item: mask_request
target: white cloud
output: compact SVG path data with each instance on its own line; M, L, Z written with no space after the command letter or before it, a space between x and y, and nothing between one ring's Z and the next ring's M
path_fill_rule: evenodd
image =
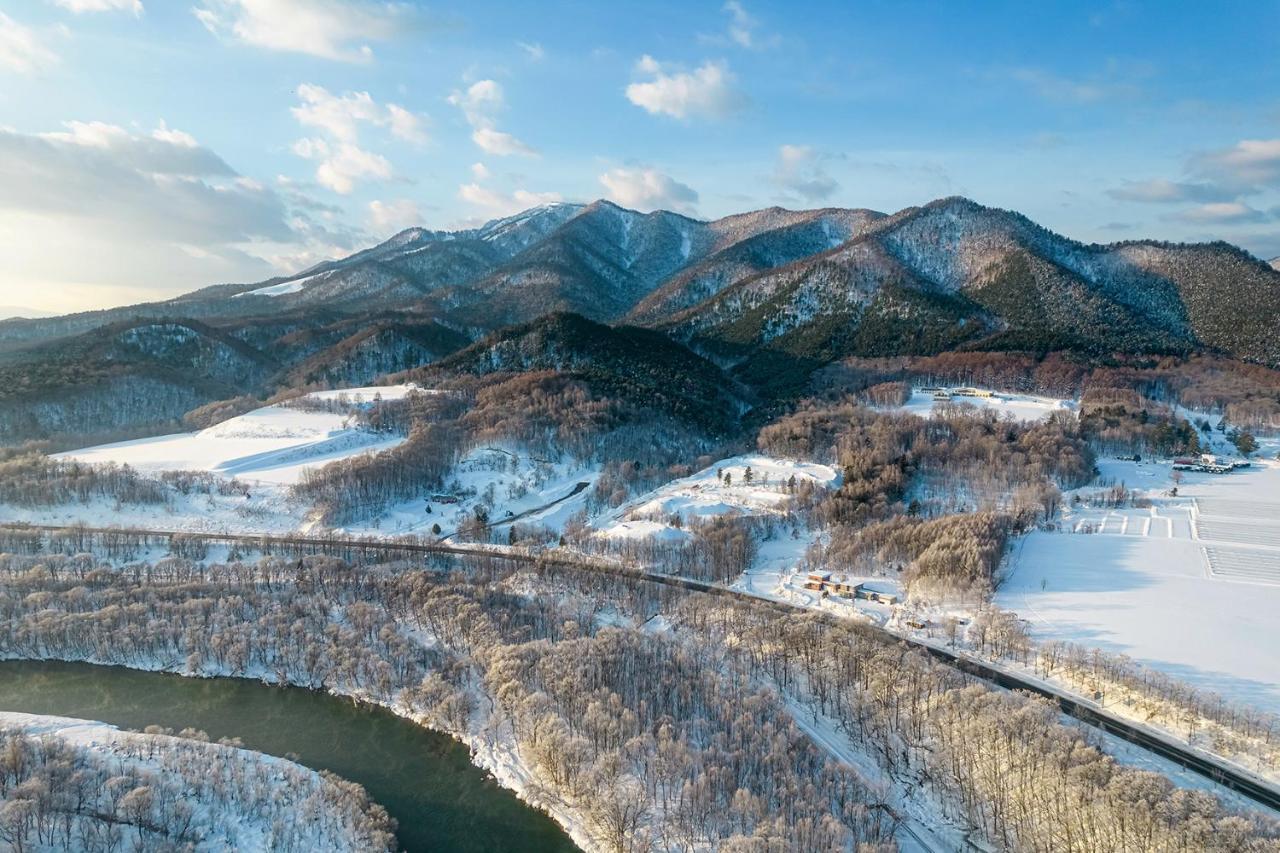
M1192 201L1207 202L1229 200L1234 194L1210 183L1178 182L1162 179L1153 179L1142 181L1128 181L1118 188L1108 191L1108 195L1118 200L1151 203L1174 203Z
M239 176L224 160L205 147L131 133L121 127L97 122L67 122L66 131L32 135L0 130L0 203L5 209L90 220L113 231L146 232L153 236L195 245L234 242L257 238L288 239L292 236L280 198L267 190L251 188L236 180Z
M484 181L491 177L491 171L481 162L472 163L471 169L473 176L477 181Z
M368 92L349 92L339 96L318 85L302 84L297 88L302 104L291 109L292 114L303 125L321 129L340 141L353 142L357 140L359 125L364 124L388 128L394 136L415 143L425 143L426 137L419 118L399 105L389 104L384 107L375 102Z
M1280 185L1280 139L1251 139L1241 141L1228 148L1201 153L1192 158L1191 168L1198 173L1249 191L1257 191L1261 185Z
M237 173L225 160L185 133L162 127L148 134L100 122L68 122L62 130L39 135L0 129L0 258L0 301L31 302L16 297L39 290L53 308L66 310L72 293L81 307L167 296L216 281L256 280L272 274L269 251L297 254L309 246L350 244L356 235L318 223L281 194Z
M741 107L744 98L733 87L734 78L726 63L707 61L692 72L681 71L670 73L650 56L644 55L635 67L639 73L651 76L651 80L630 84L626 89L627 100L653 114L664 114L679 118L724 118Z
M189 148L195 148L199 145L193 136L181 130L168 128L165 122L161 121L159 127L152 132L152 138L172 145Z
M30 74L47 68L57 63L58 57L54 52L44 45L33 30L19 23L0 10L0 70L7 70L22 74Z
M413 7L405 3L375 2L371 0L205 0L192 11L205 27L216 35L230 37L250 45L271 50L302 53L333 60L353 62L369 61L374 54L367 41L386 41L416 21Z
M389 179L392 175L392 167L385 157L346 143L341 143L330 152L317 167L316 178L320 184L340 194L349 194L354 190L356 181L366 178Z
M537 156L537 151L510 134L488 128L481 127L474 130L472 134L472 141L485 152L498 156L510 156L514 155Z
M1257 210L1242 202L1219 202L1203 204L1178 213L1173 217L1185 222L1201 224L1230 224L1265 221L1268 216L1261 211Z
M321 185L341 194L348 194L354 190L357 181L369 178L388 179L394 174L391 165L385 157L362 148L359 143L360 129L363 124L388 129L391 135L419 145L427 140L419 117L396 104L380 105L366 92L350 92L336 96L321 86L302 84L297 90L302 103L291 110L298 123L318 130L326 137L305 137L294 143L292 151L302 158L317 161L316 179Z
M758 25L758 21L750 15L738 0L727 0L723 8L731 17L728 31L729 37L734 43L746 48L754 47L754 31Z
M68 121L63 124L65 130L40 134L32 137L54 145L52 151L60 156L95 156L87 152L95 152L112 166L127 167L141 174L186 178L199 176L234 177L235 171L213 152L200 146L189 134L169 129L163 124L148 136L135 135L121 127L101 122Z
M551 192L539 193L518 189L511 193L494 190L473 182L459 186L458 198L483 210L489 215L498 217L507 216L539 205L562 201L560 193Z
M417 115L396 104L388 104L387 111L392 136L420 145L427 143L427 136L422 126L422 121Z
M399 231L419 224L423 221L419 206L411 200L401 199L387 202L376 200L368 204L370 226L377 232Z
M521 41L516 44L527 56L532 62L541 62L545 57L545 51L543 47L540 43L529 43Z
M695 215L699 195L694 189L653 168L615 168L599 176L599 181L607 189L607 197L625 207L645 211L661 209Z
M537 150L510 134L496 129L496 116L506 107L502 86L494 80L487 79L475 82L466 91L454 91L449 98L449 103L459 108L473 129L472 140L481 149L496 156L510 156L514 155L537 156Z
M118 11L131 11L135 16L139 16L145 11L141 0L53 0L57 5L76 14L95 12Z
M838 183L825 170L822 157L809 146L785 144L779 147L777 164L771 180L789 196L798 197L808 202L817 202L829 198L838 187Z
M490 126L497 115L505 106L504 94L501 85L493 80L487 79L475 82L466 91L454 91L447 101L462 110L468 122L473 126Z

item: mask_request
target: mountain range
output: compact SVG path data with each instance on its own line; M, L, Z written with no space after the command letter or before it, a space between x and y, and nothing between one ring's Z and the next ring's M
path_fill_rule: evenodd
M667 211L641 213L606 202L543 205L469 230L445 231L411 228L374 247L293 275L255 283L216 285L167 301L61 317L0 321L0 394L10 411L0 419L0 438L27 438L85 426L100 403L133 382L165 387L171 404L149 411L154 422L177 418L191 401L310 385L355 384L438 360L508 326L534 323L549 315L581 314L590 327L558 319L552 333L521 336L527 341L557 342L586 331L599 343L600 328L642 326L711 360L729 382L767 396L795 394L813 370L843 356L929 354L953 349L1071 351L1095 359L1117 353L1184 354L1203 350L1273 366L1280 365L1280 270L1227 243L1177 244L1149 241L1086 245L1054 233L1015 212L986 207L964 198L947 198L888 214L863 209L759 210L705 222Z

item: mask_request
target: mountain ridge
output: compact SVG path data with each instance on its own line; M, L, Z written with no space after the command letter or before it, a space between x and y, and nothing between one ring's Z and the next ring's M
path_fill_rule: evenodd
M953 350L1065 352L1096 360L1129 355L1181 356L1203 351L1271 366L1280 366L1280 270L1228 243L1176 244L1147 239L1097 245L1066 238L1017 213L952 196L888 214L866 209L789 210L775 207L704 221L663 210L643 213L608 202L545 205L457 232L407 228L379 244L289 277L203 288L172 300L46 319L0 321L0 363L30 414L6 432L35 438L48 433L73 408L81 424L118 388L162 382L171 401L162 418L171 419L182 404L210 402L218 393L267 394L291 387L359 383L440 360L501 330L561 313L620 328L643 327L726 371L723 381L739 384L763 400L801 394L814 370L846 357L930 355ZM167 335L191 338L193 388L178 393L183 363L138 357L102 362L102 352L86 344L130 325L160 329L139 334L156 344ZM579 326L568 338L596 341L613 350L640 339L630 330L613 339ZM556 334L538 333L525 341L555 342ZM659 393L661 383L649 383L636 393ZM702 391L680 399L711 401ZM59 401L46 413L42 395ZM58 380L42 392L39 377ZM620 376L615 364L598 375ZM219 359L244 369L224 371Z

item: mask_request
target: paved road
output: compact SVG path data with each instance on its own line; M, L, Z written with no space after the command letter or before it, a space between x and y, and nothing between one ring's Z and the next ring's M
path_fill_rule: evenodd
M567 552L559 549L533 550L515 546L450 544L407 537L403 539L251 535L116 528L70 528L86 534L123 534L160 542L175 536L216 544L232 544L302 553L358 554L445 554L463 556L492 556L519 562L537 562L582 570L606 572L718 596L727 597L785 612L800 610L839 623L845 618L714 584L630 567L619 562ZM956 669L1006 689L1027 691L1053 700L1064 714L1153 752L1272 809L1280 810L1280 790L1236 767L1126 721L1067 692L977 659L866 623L866 627L919 650ZM0 524L0 530L35 530L50 534L70 529L64 526Z

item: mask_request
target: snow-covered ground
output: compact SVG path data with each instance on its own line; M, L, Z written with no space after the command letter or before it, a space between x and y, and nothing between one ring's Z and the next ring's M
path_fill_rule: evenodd
M38 738L59 740L85 755L92 766L102 767L114 775L132 772L173 783L193 809L188 838L199 842L193 849L232 849L245 851L294 850L364 851L370 841L351 826L352 816L333 805L345 799L333 783L312 770L283 759L243 749L166 735L126 732L104 723L61 717L0 711L0 729Z
M318 278L327 277L328 271L308 276L236 294L231 298L238 298L248 296L254 296L275 297L297 293L303 290L307 284Z
M438 523L442 536L450 536L480 504L487 508L491 526L501 529L514 522L562 529L572 516L582 511L588 492L601 471L598 464L584 464L570 458L555 460L544 459L517 445L504 444L479 447L469 452L445 479L447 484L443 494L457 499L455 504L421 498L402 502L391 507L376 519L346 528L350 533L393 535L408 533L427 533Z
M654 536L666 541L681 541L686 535L682 526L693 520L727 515L744 516L781 515L790 500L789 490L793 476L797 487L805 481L821 488L836 488L840 483L840 473L826 465L782 459L758 454L748 454L722 460L688 477L675 480L626 503L594 522L600 534L609 538L643 538ZM677 518L681 521L679 526L671 522Z
M1008 415L1017 420L1029 422L1041 420L1054 411L1075 410L1077 402L1058 398L1000 392L994 392L992 397L964 396L954 396L948 401L936 400L934 391L926 392L915 387L907 404L889 410L903 411L929 418L938 404L966 404Z
M305 471L354 456L391 449L406 440L403 436L374 432L360 426L355 410L382 401L400 400L412 393L433 393L411 385L354 388L316 392L306 396L317 402L331 404L342 411L312 411L294 401L260 408L199 431L107 444L58 454L55 458L75 460L87 463L127 465L145 475L158 476L171 471L204 471L224 480L237 479L246 489L231 494L174 494L167 504L118 505L110 499L40 508L4 507L4 519L49 524L82 522L93 525L126 524L163 529L203 531L288 532L306 524L308 509L289 499L288 488L299 481Z
M405 439L361 429L350 415L301 410L283 405L265 407L194 433L182 433L98 446L60 454L56 457L94 464L109 463L128 465L142 473L156 475L168 471L204 471L250 483L286 486L296 483L306 469L360 453L391 448Z
M405 383L391 386L373 386L355 387L311 392L305 397L316 400L342 403L357 407L367 407L378 401L388 402L402 400L415 393L426 394L438 394L442 392L431 389L424 389L414 383Z
M1060 521L1061 532L1034 531L1017 545L995 603L1026 618L1035 634L1122 653L1190 683L1265 710L1280 712L1280 585L1280 466L1271 447L1248 467L1225 474L1183 473L1176 498L1168 494L1173 485L1169 463L1100 461L1103 479L1142 491L1153 505L1140 508L1068 507Z

